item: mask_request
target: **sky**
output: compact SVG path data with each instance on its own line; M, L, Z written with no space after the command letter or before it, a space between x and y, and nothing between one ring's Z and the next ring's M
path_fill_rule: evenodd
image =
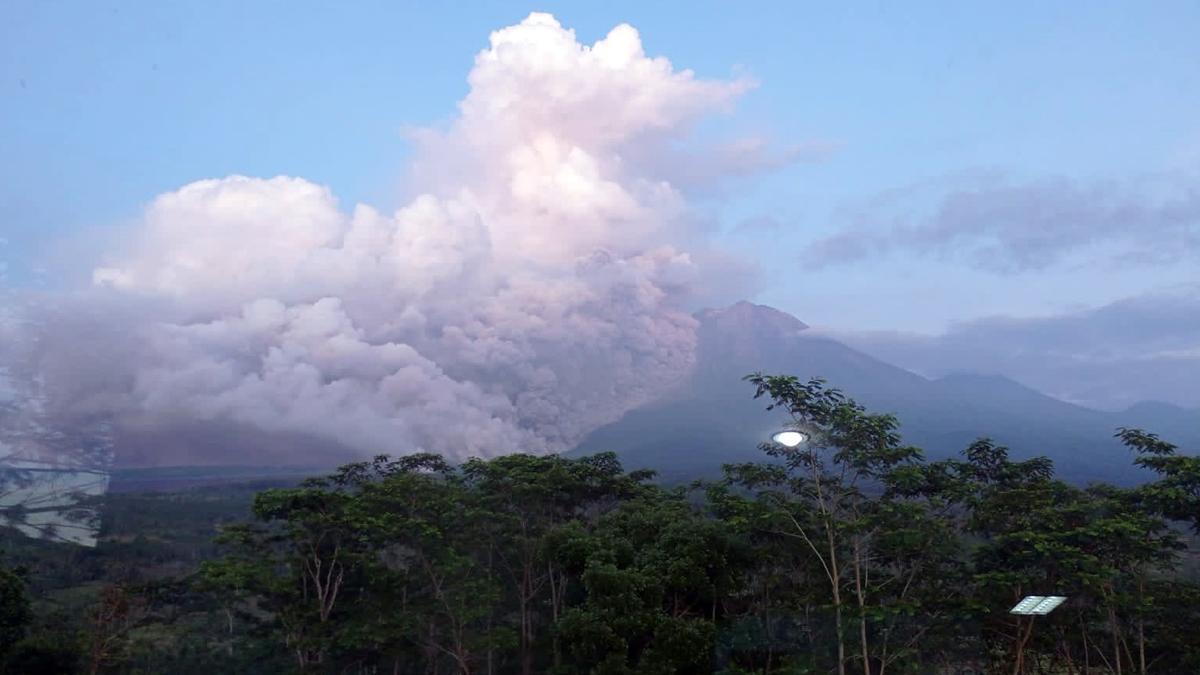
M82 3L17 1L0 8L0 285L18 294L68 298L86 290L88 309L58 307L45 322L111 338L110 371L72 389L76 401L122 400L128 411L221 418L284 432L305 431L318 419L365 445L426 443L453 412L472 411L475 432L497 447L556 448L658 391L652 377L688 365L690 310L745 298L786 310L821 331L931 377L953 370L999 372L1064 399L1114 409L1151 397L1200 408L1200 55L1200 7L1194 3L1007 3L991 8L941 3L455 3L176 2ZM603 396L569 371L577 349L594 350ZM389 421L413 405L417 383L437 391L402 423ZM310 386L304 403L246 406ZM132 325L146 342L138 357L118 346Z

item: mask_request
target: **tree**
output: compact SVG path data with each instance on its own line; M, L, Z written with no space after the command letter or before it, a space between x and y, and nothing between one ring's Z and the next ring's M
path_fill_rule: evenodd
M489 460L471 459L462 468L462 473L482 509L489 514L488 541L488 570L504 577L517 604L518 616L517 632L520 672L525 675L535 672L534 650L543 629L556 623L563 614L568 577L560 562L547 554L547 535L573 519L594 518L620 500L646 491L642 481L648 474L626 475L612 452L575 460L561 457L514 454ZM560 665L561 657L558 636L553 634L550 641L553 666Z
M0 660L7 657L24 636L33 617L24 579L14 571L0 566Z
M758 373L745 378L756 386L755 397L769 397L768 410L783 409L790 413L794 425L806 434L808 441L793 448L766 442L760 447L777 462L774 466L746 465L726 467L727 481L753 491L760 503L768 506L766 527L779 536L791 538L815 560L828 589L828 604L832 608L837 671L843 675L851 658L847 653L848 630L857 625L857 660L863 673L881 672L896 655L887 651L896 626L886 620L911 610L913 580L934 547L924 545L937 527L925 518L929 512L890 487L922 459L919 449L901 444L896 417L872 414L818 378L805 383L791 376L769 376ZM910 517L922 521L902 536L888 536L887 529Z
M103 589L91 613L89 643L87 654L87 672L91 675L95 675L107 666L121 659L128 646L129 633L137 624L144 615L141 598L124 587L111 584Z
M327 478L309 480L297 488L266 490L255 497L253 513L264 525L242 524L227 528L219 540L232 550L225 558L205 564L202 570L205 587L226 590L225 606L231 634L234 607L252 598L256 607L281 626L284 640L301 670L324 663L337 640L338 623L332 619L343 598L347 577L366 551L359 534L359 524L351 521L347 510L352 494L364 477L367 463L348 465Z
M635 498L601 519L593 532L577 526L558 533L553 549L580 584L583 596L580 602L566 610L556 627L568 651L567 667L557 672L604 675L633 674L705 673L713 670L715 623L724 617L723 599L739 585L741 572L747 567L748 555L720 522L707 518L686 502L682 493L654 493Z
M756 375L749 378L771 409L785 409L810 440L796 449L765 443L766 461L725 466L723 480L670 490L650 483L650 472L625 472L611 452L581 459L513 455L455 465L428 453L354 463L293 488L265 490L254 499L255 522L226 525L221 535L224 557L204 563L197 583L162 586L168 604L191 587L215 594L219 604L205 604L218 631L192 647L233 665L265 655L262 668L281 666L268 655L284 646L297 668L306 672L604 675L707 673L859 672L872 675L973 667L996 673L1087 672L1133 673L1197 671L1200 639L1184 628L1200 621L1200 587L1181 555L1185 521L1195 527L1195 463L1149 433L1125 433L1140 465L1158 472L1161 480L1128 490L1105 485L1074 486L1058 480L1046 458L1013 461L1006 448L981 438L957 459L926 463L918 449L902 444L895 417L870 413L821 381ZM91 668L115 655L129 624L116 597L93 632ZM1049 617L1016 617L1007 610L1026 594L1067 594L1069 602Z
M1146 504L1172 520L1190 522L1195 532L1200 533L1200 456L1178 455L1176 446L1161 439L1155 434L1136 429L1120 427L1115 434L1126 446L1135 451L1135 464L1158 474L1159 480L1141 487L1140 495Z

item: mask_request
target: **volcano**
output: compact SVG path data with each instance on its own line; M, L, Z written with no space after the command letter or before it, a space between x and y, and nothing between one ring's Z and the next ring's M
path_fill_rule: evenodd
M787 418L766 411L766 401L753 399L753 389L742 377L753 372L823 378L872 412L898 415L904 442L921 447L930 460L956 456L973 441L984 436L1008 447L1014 459L1043 455L1053 459L1060 476L1077 483L1098 480L1129 484L1148 477L1133 466L1131 453L1112 436L1118 426L1144 427L1188 451L1200 446L1200 411L1153 403L1138 404L1122 412L1099 411L1058 400L1003 376L963 373L930 379L887 363L827 337L812 334L805 323L787 313L765 306L742 301L727 308L698 312L698 353L695 367L680 384L665 395L590 433L570 454L586 454L609 450L616 452L628 468L655 468L666 481L718 475L721 464L764 459L757 446Z

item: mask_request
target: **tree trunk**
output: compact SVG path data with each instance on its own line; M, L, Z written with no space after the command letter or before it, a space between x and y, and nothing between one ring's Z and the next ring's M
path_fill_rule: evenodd
M1078 613L1080 624L1080 631L1083 645L1084 673L1090 675L1090 651L1088 641L1088 634L1086 622L1084 621L1082 609Z
M845 675L845 656L844 629L842 611L842 603L840 593L840 574L837 561L836 550L832 528L832 524L827 520L826 525L827 537L830 556L830 572L832 593L835 611L835 624L837 644L837 669L838 675Z
M1068 675L1075 675L1078 671L1075 665L1070 642L1067 633L1064 629L1059 629L1059 637L1058 641L1061 647L1061 651L1065 660L1068 673Z
M565 592L565 579L561 584L556 582L556 576L552 564L548 568L548 577L550 586L551 598L552 625L557 629L557 623L559 619L559 613L562 594ZM560 640L556 630L552 630L552 645L553 663L556 670L561 666L561 649Z
M486 631L488 643L486 655L486 663L487 675L494 675L494 649L492 640L493 636L493 612L489 611ZM493 556L494 548L490 544L488 548L487 569L487 575L490 581L492 577L493 567Z
M1122 663L1120 647L1120 641L1119 626L1115 611L1109 603L1108 610L1109 621L1112 634L1115 674L1121 675L1122 671Z
M225 606L225 612L227 619L227 632L230 641L227 650L228 655L232 656L234 652L233 637L233 615L230 607Z
M859 628L863 669L864 675L871 675L865 606L865 595L863 585L863 575L862 571L863 565L861 546L861 542L856 538L855 542L853 562L854 566L855 591L859 612L860 623Z
M1141 675L1147 675L1144 627L1144 578L1139 577L1139 596L1138 619L1138 646L1140 671Z
M1013 675L1021 675L1024 671L1024 650L1031 636L1035 618L1036 617L1030 616L1026 627L1023 634L1020 627L1020 619L1018 619L1018 634L1019 638L1016 647L1016 652L1014 660L1014 666Z
M532 651L530 642L529 615L527 599L522 588L522 596L520 600L520 653L521 671L522 675L533 675Z
M527 558L522 561L521 580L519 590L520 631L519 641L521 670L521 675L533 675L532 630L532 620L530 602L534 596L532 562Z

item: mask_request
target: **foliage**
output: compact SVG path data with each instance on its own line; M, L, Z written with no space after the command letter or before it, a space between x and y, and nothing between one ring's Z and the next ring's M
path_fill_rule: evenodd
M106 507L102 546L94 550L12 540L6 556L26 573L0 572L0 643L8 646L7 672L238 673L474 673L501 674L840 673L1164 673L1200 672L1200 591L1194 532L1200 532L1199 461L1146 431L1122 429L1116 433L1159 479L1131 489L1065 484L1045 458L1018 460L986 438L973 443L956 459L931 462L901 440L897 418L870 413L822 381L756 374L747 379L771 408L786 411L809 441L792 449L766 442L762 462L726 465L722 479L671 489L654 484L651 472L626 472L611 452L582 458L513 455L453 465L431 454L374 458L292 486L114 497ZM1069 600L1048 617L1017 617L1008 609L1027 594L1064 594Z
M16 645L23 637L32 617L30 602L26 592L25 583L19 574L10 569L0 568L0 659L7 657Z

